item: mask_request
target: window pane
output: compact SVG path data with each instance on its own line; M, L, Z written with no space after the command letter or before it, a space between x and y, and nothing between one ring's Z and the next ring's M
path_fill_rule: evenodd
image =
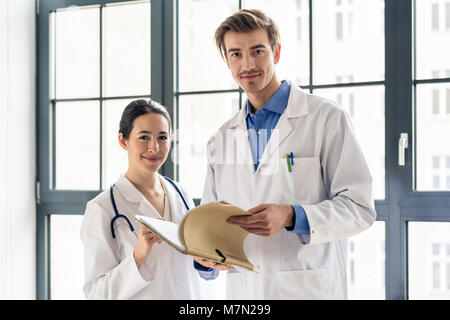
M55 189L84 190L98 190L100 181L99 172L100 146L99 127L100 123L99 114L99 101L92 101L80 102L71 102L57 103L55 113L55 127L54 140L56 152L56 182Z
M445 28L448 30L450 30L450 2L446 2L445 5Z
M434 3L431 5L432 19L432 29L437 30L439 29L439 5L438 3Z
M433 163L433 169L439 169L440 167L440 157L438 156L434 156L432 157Z
M201 198L203 191L204 182L206 171L206 155L205 150L207 142L211 136L225 121L230 119L239 109L239 93L230 93L228 94L192 95L180 96L179 101L179 129L176 135L179 155L178 161L179 169L179 180L188 190L193 197Z
M121 174L125 173L128 167L128 160L127 151L120 146L118 140L118 132L119 130L121 117L124 109L132 100L128 99L122 99L118 100L106 100L103 104L103 183L102 188L106 189L117 181Z
M150 44L151 40L150 33L150 2L144 3L131 3L115 5L110 5L103 9L104 38L103 41L103 61L104 96L117 96L150 95Z
M348 295L349 299L385 299L385 223L377 220L369 229L355 236L348 239L350 246L353 250L348 250Z
M238 10L238 1L232 0L213 0L209 1L187 0L179 1L178 33L179 45L178 55L179 71L178 75L179 79L179 91L185 91L231 89L237 87L225 62L223 61L219 52L216 48L214 37L215 31L222 21L233 13Z
M445 137L450 136L450 114L445 113L442 107L438 112L435 107L437 96L442 100L445 97L443 93L448 89L450 89L450 84L428 84L424 85L417 85L416 92L417 102L416 113L416 150L415 154L416 160L416 189L421 191L444 190L450 191L450 189L446 184L446 176L450 175L450 169L446 165L446 158L450 156L450 144L444 142ZM436 142L442 141L441 144Z
M450 292L447 287L450 280L450 275L446 269L446 265L450 262L450 258L446 253L446 248L450 243L450 222L408 222L408 251L409 299L425 300L450 299Z
M433 115L439 115L439 101L440 103L439 94L439 89L433 89L432 96L432 104L433 112L432 110Z
M384 106L384 87L378 86L368 86L364 87L357 87L333 89L325 89L315 90L314 94L321 96L333 101L340 101L340 107L347 111L351 117L352 124L355 130L357 139L362 150L370 170L373 180L374 199L380 200L385 198L385 165L384 161L385 147L385 129Z
M261 10L274 20L280 30L281 46L281 57L279 62L276 67L278 76L280 80L288 79L292 80L299 85L309 85L309 0L292 1L254 0L243 0L243 6L244 8Z
M446 2L445 5L445 9L446 25L446 29L449 30L450 30L450 2Z
M446 91L446 112L449 117L450 115L450 88L447 88Z
M353 1L345 1L338 5L335 0L313 1L313 31L314 35L313 42L314 48L313 52L314 84L334 83L337 75L352 75L355 82L384 80L384 68L385 64L384 53L384 1L365 0Z
M336 15L336 40L340 40L343 39L343 25L342 12L337 12Z
M416 12L416 56L417 66L416 64L417 79L426 79L430 78L432 70L440 70L444 71L450 68L450 61L448 58L450 55L450 45L444 45L450 43L450 28L445 28L445 21L440 21L440 17L445 18L446 14L443 10L448 11L448 4L444 7L444 1L428 0L415 0ZM441 72L439 77L446 77L445 72Z
M58 215L52 214L50 220L50 298L53 300L75 300L84 299L84 294L82 289L84 281L84 277L83 250L81 241L79 235L83 215Z
M60 99L67 98L76 98L95 97L99 96L100 78L99 79L100 61L99 46L100 42L99 31L99 8L87 8L77 7L74 9L58 11L56 13L55 31L56 33L54 46L56 51L55 57L56 61L56 98Z

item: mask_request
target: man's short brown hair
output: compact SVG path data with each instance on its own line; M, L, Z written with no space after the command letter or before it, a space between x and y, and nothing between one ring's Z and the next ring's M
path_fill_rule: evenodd
M272 49L275 52L277 44L280 42L280 35L278 27L273 20L261 11L254 9L243 9L236 12L225 20L217 29L215 33L215 39L217 47L224 59L226 59L227 54L224 39L225 34L229 31L238 32L249 32L260 29L266 29Z

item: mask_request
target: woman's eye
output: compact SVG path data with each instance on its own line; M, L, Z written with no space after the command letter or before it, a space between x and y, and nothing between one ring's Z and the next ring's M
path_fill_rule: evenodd
M160 139L165 141L169 138L167 136L160 136Z
M140 136L139 139L141 140L145 140L149 139L148 136Z

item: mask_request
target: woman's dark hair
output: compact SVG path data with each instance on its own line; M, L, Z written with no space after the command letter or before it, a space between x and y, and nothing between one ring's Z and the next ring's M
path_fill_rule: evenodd
M168 121L169 127L169 133L171 136L171 131L172 125L170 116L166 108L160 104L150 99L146 100L141 99L133 101L127 105L123 112L121 117L120 124L119 133L121 133L125 139L128 139L133 128L133 124L135 119L140 116L149 113L155 113L161 115Z

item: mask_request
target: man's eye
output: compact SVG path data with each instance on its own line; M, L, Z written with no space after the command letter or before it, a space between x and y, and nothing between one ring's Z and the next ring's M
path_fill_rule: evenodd
M140 136L139 139L142 140L147 140L148 138L148 136Z
M160 136L160 139L165 141L166 140L169 138L166 136Z

